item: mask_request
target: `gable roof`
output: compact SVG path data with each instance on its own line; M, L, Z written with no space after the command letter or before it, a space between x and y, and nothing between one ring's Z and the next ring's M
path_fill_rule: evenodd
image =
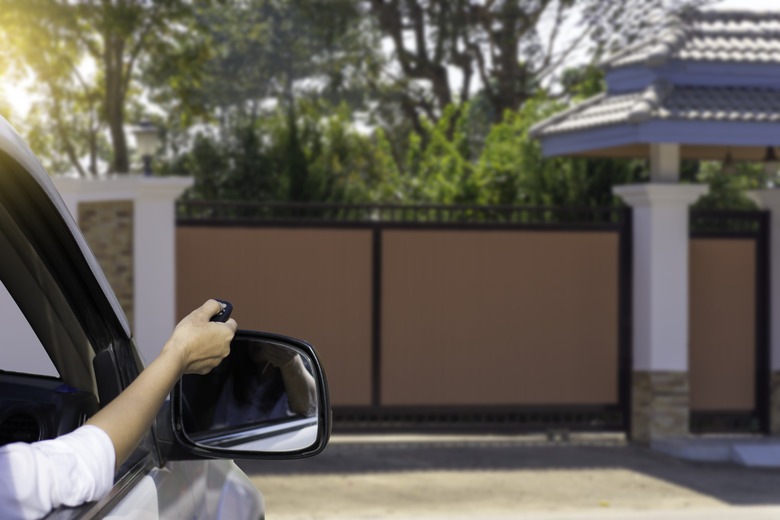
M673 86L668 82L661 80L655 82L642 91L616 95L600 95L576 106L572 109L555 115L533 126L529 132L532 138L583 130L617 124L638 124L652 119L661 120L726 122L780 122L780 90L764 88L726 87L722 88L687 86Z
M682 158L710 158L722 156L725 146L733 156L748 161L760 156L767 146L776 146L780 138L780 12L716 11L698 11L688 10L667 20L654 37L623 50L602 63L606 70L607 91L534 125L528 134L540 139L544 155L571 155L615 157L647 157L652 143L679 143Z
M780 63L780 12L730 11L700 11L690 10L669 18L655 36L627 48L609 57L601 63L602 67L610 69L634 65L657 66L674 60L722 62Z

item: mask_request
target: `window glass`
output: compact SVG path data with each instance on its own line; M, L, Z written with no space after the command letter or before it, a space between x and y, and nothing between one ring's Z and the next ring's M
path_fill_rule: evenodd
M0 282L0 328L2 340L2 357L0 363L0 369L7 371L59 377L58 371L47 354L42 344L4 285Z

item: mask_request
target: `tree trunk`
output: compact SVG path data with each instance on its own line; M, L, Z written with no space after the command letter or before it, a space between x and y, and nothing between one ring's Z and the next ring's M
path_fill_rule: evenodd
M495 70L497 77L497 89L494 105L494 118L496 123L503 121L505 110L516 110L520 104L521 66L519 62L519 43L516 29L520 13L516 2L507 2L502 10L501 17L501 27L496 36L496 41L499 54L498 66Z
M97 130L91 127L89 131L89 170L90 174L94 176L98 174L97 159Z
M109 34L105 39L105 50L106 94L105 107L114 154L110 167L110 173L129 173L129 163L127 146L124 128L124 121L123 60L124 42L120 39L116 38Z

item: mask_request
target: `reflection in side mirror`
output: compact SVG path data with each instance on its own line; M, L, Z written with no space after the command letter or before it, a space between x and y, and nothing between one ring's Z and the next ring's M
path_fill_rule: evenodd
M176 429L184 444L189 446L192 451L223 456L228 452L238 457L266 456L276 454L308 456L323 450L329 431L329 406L325 379L314 349L305 342L267 333L239 331L231 344L231 354L208 375L188 375L183 377L174 398Z

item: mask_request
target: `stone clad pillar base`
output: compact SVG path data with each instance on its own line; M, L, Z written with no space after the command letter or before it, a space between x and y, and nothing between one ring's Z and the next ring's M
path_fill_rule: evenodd
M774 436L780 436L780 371L772 371L770 378L770 390L769 433Z
M632 376L632 409L630 437L632 441L648 445L655 439L687 436L689 429L689 378L687 372L677 371L645 371L635 370Z

